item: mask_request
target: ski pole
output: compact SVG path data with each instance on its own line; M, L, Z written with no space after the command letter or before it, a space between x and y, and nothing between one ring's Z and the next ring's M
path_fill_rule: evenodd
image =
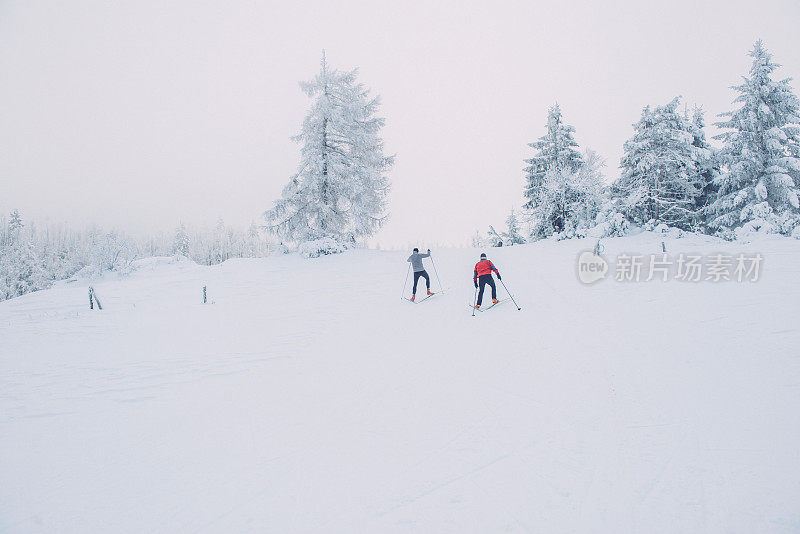
M406 277L401 295L401 298L406 298L404 297L405 293L407 284L410 271L411 267L411 264L409 263Z
M472 310L472 315L474 318L475 314L475 307L477 303L477 299L478 289L476 286L475 291L475 293L473 305Z
M436 268L434 259L433 258L431 254L431 260L437 279L437 281L440 287L440 291L443 291L443 288L439 277L438 272Z
M508 289L502 279L500 279L500 280L502 284L512 301L517 307L518 311L522 309L521 308L516 302Z

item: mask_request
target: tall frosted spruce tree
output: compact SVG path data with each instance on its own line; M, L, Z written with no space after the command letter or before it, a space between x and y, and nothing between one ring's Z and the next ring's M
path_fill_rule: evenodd
M698 222L698 199L704 191L703 174L705 167L706 148L693 146L698 133L696 125L685 116L678 112L680 98L675 98L670 103L651 109L649 105L643 109L641 119L634 125L635 135L624 144L624 154L620 165L622 172L620 178L612 185L612 196L618 209L630 219L644 224L651 220L686 229L695 228Z
M529 165L525 168L526 178L524 194L526 201L525 208L532 209L536 207L542 185L547 172L556 169L564 169L572 171L577 171L583 163L583 159L578 149L578 143L574 140L575 127L565 124L559 104L555 104L548 111L547 126L547 133L529 146L537 150L536 155L532 158L524 161Z
M760 39L749 54L753 59L749 77L744 77L743 84L733 87L739 94L734 101L741 104L740 108L720 115L729 118L716 124L727 131L718 136L724 143L721 153L723 172L715 182L718 188L718 195L711 207L710 227L726 231L742 228L788 234L800 224L800 110L800 102L789 85L790 79L773 81L771 75L779 65L774 62Z
M560 107L556 104L548 110L547 133L537 141L529 145L537 150L536 156L525 161L530 165L525 169L526 175L524 195L526 199L525 208L531 236L533 240L545 238L557 233L570 237L577 228L591 226L601 203L602 176L599 169L604 165L593 151L581 153L574 138L575 128L564 122Z
M370 96L368 89L357 81L357 70L342 72L329 68L323 51L320 72L312 81L300 83L301 88L314 101L303 123L301 133L292 139L302 143L299 169L283 190L281 198L265 214L269 230L286 241L301 243L326 238L332 239L339 243L354 243L358 238L372 235L387 218L386 203L390 185L387 174L393 163L393 157L384 155L383 142L379 135L385 119L374 116L379 106L379 98Z

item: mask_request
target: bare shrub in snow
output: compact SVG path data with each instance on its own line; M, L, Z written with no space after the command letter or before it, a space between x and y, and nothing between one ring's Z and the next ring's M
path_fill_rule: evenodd
M298 253L302 256L308 258L316 258L325 255L336 254L341 253L347 250L347 246L329 237L325 237L317 240L303 242L298 247Z

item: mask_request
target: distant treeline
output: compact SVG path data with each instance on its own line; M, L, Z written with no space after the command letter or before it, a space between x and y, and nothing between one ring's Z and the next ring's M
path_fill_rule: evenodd
M130 271L133 260L145 257L183 255L200 264L213 265L235 257L262 257L283 249L280 245L268 239L262 229L254 224L245 232L228 227L220 220L212 231L189 230L181 224L172 236L162 235L145 239L137 239L116 231L104 231L98 227L76 230L64 225L50 225L39 227L33 223L26 223L18 211L14 209L9 216L0 216L0 301L50 287L54 281L70 278L80 272L88 276L94 276L110 271L124 274Z
M498 246L550 238L560 239L590 235L603 236L624 234L631 225L653 228L662 226L734 239L756 232L800 236L800 101L789 84L790 79L775 81L772 74L779 67L759 40L750 53L752 64L749 74L736 87L735 109L722 114L716 124L723 132L715 138L721 141L721 146L713 147L705 135L705 118L701 108L688 109L676 98L662 105L646 106L635 124L633 136L625 142L619 178L607 187L601 175L602 161L592 150L580 150L575 137L575 128L565 122L558 104L549 109L545 135L529 145L536 150L535 155L526 161L523 210L509 216L505 232L491 227L486 235L477 234L472 241Z

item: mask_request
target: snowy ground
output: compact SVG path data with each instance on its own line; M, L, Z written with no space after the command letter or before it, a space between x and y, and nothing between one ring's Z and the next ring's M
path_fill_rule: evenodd
M782 238L745 246L691 236L665 241L669 252L761 252L766 259L757 283L604 282L588 287L576 281L575 258L591 242L571 241L487 250L523 308L519 313L510 302L472 319L468 306L476 250L441 250L436 256L438 272L449 292L417 305L400 300L407 253L360 251L310 261L291 256L258 260L233 260L212 268L152 259L130 277L94 283L105 310L89 311L85 281L59 284L56 288L0 303L0 531L5 532L704 532L800 532L800 361L798 315L800 248L797 241ZM607 241L605 254L659 252L662 238L649 233ZM200 304L204 283L214 304Z

